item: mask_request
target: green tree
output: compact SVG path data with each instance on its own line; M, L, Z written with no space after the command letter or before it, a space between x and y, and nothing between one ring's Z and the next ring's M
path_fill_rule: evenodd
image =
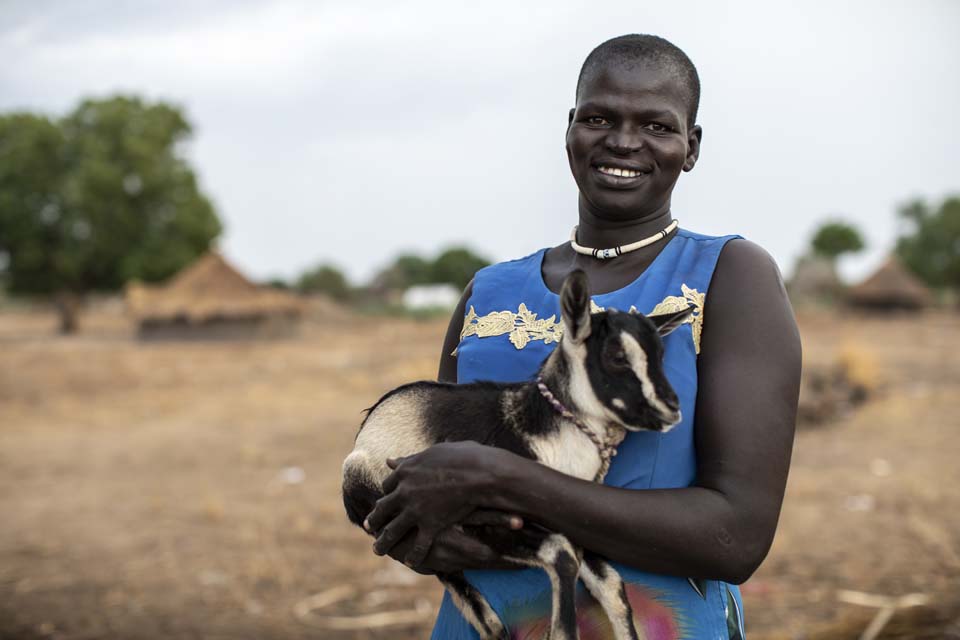
M321 265L302 274L297 282L296 288L300 291L306 293L323 293L338 301L346 301L350 298L351 292L350 286L342 272L334 266L328 265Z
M899 215L907 224L907 229L898 239L895 252L909 268L928 284L935 287L945 287L960 291L960 197L954 196L944 199L936 209L919 199L907 203L899 208Z
M437 283L448 283L463 289L478 270L490 264L488 260L475 254L465 247L454 247L444 251L433 261L411 254L401 255L374 277L370 288L377 290L392 290L405 289L415 285Z
M433 264L431 272L433 282L450 283L460 289L464 289L471 279L478 270L490 264L488 260L475 254L465 247L455 247L447 250L440 254Z
M209 200L199 191L195 175L183 155L183 144L191 135L191 127L179 109L163 103L147 103L135 97L118 97L102 100L86 100L60 121L24 113L0 115L0 253L5 259L3 278L13 293L52 294L59 302L62 332L75 330L77 302L88 291L117 289L132 278L153 281L167 278L204 252L223 229Z
M433 264L420 256L413 254L404 254L399 256L388 266L380 271L373 279L373 287L377 289L405 289L411 286L433 282L432 275Z
M263 286L282 291L289 291L293 288L287 280L281 277L272 277L263 282Z
M834 260L844 253L853 253L864 249L864 241L858 230L853 226L840 221L835 221L822 224L815 233L812 239L811 244L814 254Z

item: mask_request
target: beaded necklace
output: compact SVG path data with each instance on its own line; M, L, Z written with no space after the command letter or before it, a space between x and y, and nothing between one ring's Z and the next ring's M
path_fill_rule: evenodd
M617 446L622 440L625 433L620 433L619 437L610 435L608 427L608 438L606 442L602 440L586 425L557 399L540 376L536 378L537 387L541 394L551 405L558 414L574 423L579 430L586 435L597 448L601 461L601 467L596 476L594 481L602 481L609 469L611 458L617 455Z
M630 244L618 246L607 249L601 249L585 247L576 243L576 237L578 226L575 226L572 231L570 240L571 246L576 252L584 255L590 255L600 260L612 258L616 257L643 247L648 246L664 238L678 226L678 220L673 220L667 227L653 235Z

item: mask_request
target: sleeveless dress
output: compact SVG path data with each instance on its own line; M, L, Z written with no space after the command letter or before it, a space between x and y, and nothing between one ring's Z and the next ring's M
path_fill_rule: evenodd
M696 462L693 430L697 389L697 361L705 298L720 251L728 240L739 236L710 237L680 229L642 275L622 289L592 297L594 311L611 307L624 311L633 307L646 314L668 312L694 305L695 310L688 322L665 338L664 372L680 398L683 421L667 433L629 432L613 460L604 484L634 489L683 488L695 482ZM558 297L543 282L541 268L546 248L526 257L490 266L477 272L457 352L458 382L485 380L508 382L531 380L563 334ZM743 639L742 604L737 586L722 582L652 574L614 563L625 582L640 637L649 640L671 640L683 638ZM506 571L466 571L466 578L483 593L515 639L540 639L548 628L551 602L549 580L541 569ZM580 640L601 640L613 637L605 615L580 582L578 586L577 605ZM435 640L478 639L446 593L431 638Z

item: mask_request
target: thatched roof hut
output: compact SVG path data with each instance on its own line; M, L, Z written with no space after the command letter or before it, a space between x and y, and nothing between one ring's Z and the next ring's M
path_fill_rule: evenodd
M859 307L880 310L907 309L918 309L931 305L934 301L932 293L923 282L905 268L895 256L890 256L878 270L862 282L850 288L847 293L847 299L850 304Z
M169 282L159 286L131 283L126 290L128 310L138 324L140 337L147 339L158 338L193 339L278 336L291 333L303 311L302 302L292 294L254 285L231 265L218 253L211 251L173 277Z
M807 255L799 258L796 263L793 275L787 284L787 288L791 301L795 305L805 305L833 303L842 291L843 286L837 274L834 262L828 258L815 255Z

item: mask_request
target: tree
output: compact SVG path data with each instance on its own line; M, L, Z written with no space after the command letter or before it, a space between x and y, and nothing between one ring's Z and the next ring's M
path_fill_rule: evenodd
M12 293L52 294L60 303L62 332L75 330L77 301L88 291L118 289L131 278L153 281L165 279L209 249L222 228L209 200L200 192L193 172L182 153L182 145L191 135L191 127L178 108L162 103L149 104L135 97L118 97L102 100L85 100L70 114L59 121L24 113L0 115L0 254L6 263L4 278Z
M822 224L815 233L812 239L811 244L814 254L827 258L832 261L836 260L841 254L857 252L864 248L863 238L857 229L853 226L840 221L835 221Z
M374 277L371 287L377 290L402 290L415 285L438 283L448 283L463 289L477 271L491 263L487 260L475 254L465 247L455 247L443 251L435 260L431 261L414 254L405 254L398 257L387 267L383 269Z
M960 291L960 197L947 197L935 210L922 200L915 200L902 205L898 211L900 216L907 224L907 229L898 239L895 251L908 267L930 286L945 287Z
M302 274L298 280L296 286L299 291L306 293L323 293L338 301L345 301L349 299L351 292L351 288L342 272L334 266L328 265L321 265Z
M432 274L433 264L420 256L412 254L404 254L399 256L388 266L377 273L373 280L372 286L376 289L395 290L402 290L414 285L432 283Z
M433 264L432 269L432 282L450 283L460 289L464 289L478 270L490 264L488 260L473 253L465 247L456 247L447 250L440 254Z
M282 291L289 291L293 288L287 280L278 276L276 277L272 277L263 282L263 286Z

